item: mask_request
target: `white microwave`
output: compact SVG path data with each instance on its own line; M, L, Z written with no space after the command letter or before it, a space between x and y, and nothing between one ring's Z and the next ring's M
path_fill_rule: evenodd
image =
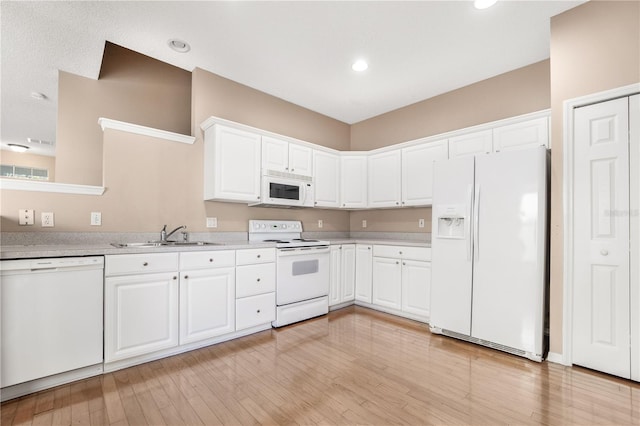
M253 206L278 207L314 207L314 187L311 177L276 171L264 170L261 179L261 199L259 203L251 204Z

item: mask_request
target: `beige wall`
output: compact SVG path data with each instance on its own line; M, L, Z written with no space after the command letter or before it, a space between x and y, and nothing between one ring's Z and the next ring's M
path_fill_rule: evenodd
M22 153L15 152L8 150L2 150L0 153L0 160L3 165L9 165L38 168L43 169L48 169L49 173L49 181L54 181L55 177L55 157L33 154L28 152Z
M191 73L173 66L107 42L105 48L99 80L88 79L64 72L59 72L59 92L56 159L57 182L93 185L102 185L102 131L98 123L99 116L185 134L190 134L191 104Z
M557 16L551 19L551 93L553 150L552 155L551 241L550 352L563 353L562 341L563 265L563 200L562 196L563 150L563 101L581 96L640 82L640 2L600 1L591 1Z
M417 103L361 122L351 126L351 150L369 150L422 137L431 136L467 127L550 108L550 92L549 61L545 60ZM404 210L380 210L352 213L350 220L352 231L431 232L431 208L415 208ZM421 218L426 219L425 228L419 228L417 221ZM362 228L362 219L367 219L367 229Z

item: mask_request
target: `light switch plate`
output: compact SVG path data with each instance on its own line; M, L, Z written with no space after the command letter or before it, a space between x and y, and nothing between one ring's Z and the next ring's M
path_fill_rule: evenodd
M41 215L41 226L44 227L54 227L54 213L52 212L42 212Z
M18 218L19 216L19 225L33 225L34 223L34 210L32 209L19 209Z
M323 228L323 221L324 220L320 219L318 221L318 228Z
M209 228L217 228L217 218L213 217L207 217L206 220L206 227Z
M425 220L423 219L419 219L418 224L419 228L424 228L425 226Z
M362 220L362 228L366 228L367 226L367 220Z

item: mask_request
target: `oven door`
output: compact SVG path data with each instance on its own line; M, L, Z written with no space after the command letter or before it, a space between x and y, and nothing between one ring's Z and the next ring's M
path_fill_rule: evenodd
M330 267L330 249L326 246L313 247L287 248L277 250L277 264L276 301L278 306L329 295Z

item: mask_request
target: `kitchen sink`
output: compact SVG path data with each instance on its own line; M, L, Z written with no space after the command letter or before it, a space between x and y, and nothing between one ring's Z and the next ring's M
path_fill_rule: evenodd
M171 246L180 247L205 246L219 245L223 245L221 243L217 243L201 241L168 241L164 242L156 241L152 241L150 242L122 243L111 243L111 245L117 248L140 248L163 247L173 247Z

